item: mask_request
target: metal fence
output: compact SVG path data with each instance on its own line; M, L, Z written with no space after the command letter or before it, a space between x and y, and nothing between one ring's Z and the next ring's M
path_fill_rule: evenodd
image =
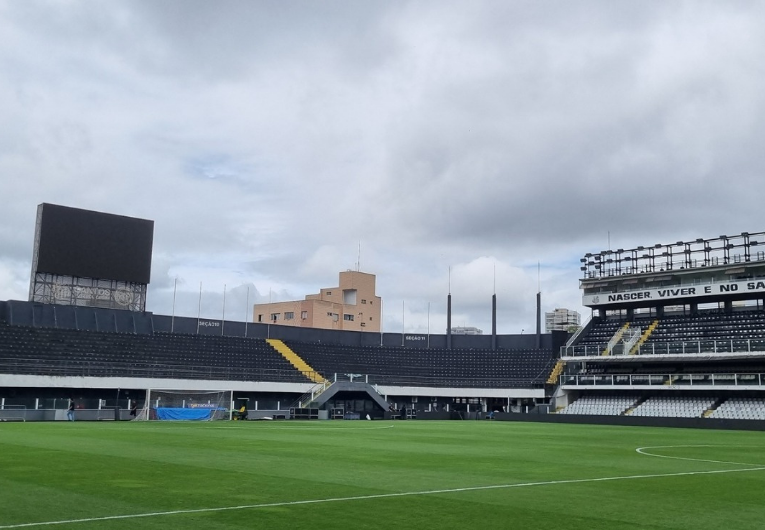
M565 374L560 376L560 384L570 386L601 386L605 387L618 386L645 386L670 387L717 386L733 386L762 387L765 383L765 373L716 373L694 374L678 374Z
M620 355L663 355L705 354L746 353L765 353L765 340L758 340L747 339L743 340L697 340L687 341L646 343L635 347L633 353L624 353ZM613 355L605 352L609 352L607 343L599 343L571 346L565 346L561 348L561 357L588 357Z

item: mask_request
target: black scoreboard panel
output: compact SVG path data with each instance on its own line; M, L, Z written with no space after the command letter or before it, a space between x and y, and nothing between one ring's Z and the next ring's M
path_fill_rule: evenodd
M150 278L154 221L43 203L41 207L42 212L38 222L39 243L36 249L37 261L36 272L149 284Z

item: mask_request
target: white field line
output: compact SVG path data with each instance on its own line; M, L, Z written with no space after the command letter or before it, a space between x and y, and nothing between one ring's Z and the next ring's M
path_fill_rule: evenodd
M306 505L403 497L455 493L552 485L588 483L614 481L671 477L733 473L753 471L764 471L765 467L758 467L746 469L733 469L709 471L701 471L605 477L533 482L433 490L355 496L256 504L223 507L168 511L86 518L5 525L0 526L0 529L28 528L46 526L144 518L184 514L207 513L237 510Z
M664 446L650 446L638 448L635 450L640 454L647 456L677 460L693 461L700 462L723 464L728 464L748 466L761 466L764 464L758 464L738 462L714 460L672 456L656 454L648 452L647 450L669 448L703 447L732 447L730 446L702 445L668 445Z
M366 427L330 427L322 426L310 427L306 425L283 426L267 424L267 427L211 426L199 427L187 425L178 425L183 422L176 422L172 428L164 428L158 425L156 426L152 425L142 428L139 432L156 431L171 434L175 432L180 432L190 430L229 430L241 432L249 432L254 434L273 431L274 430L303 430L327 432L366 431L375 430L390 429L395 427L395 425L374 426ZM125 431L119 427L103 427L99 430L119 430L123 432Z
M282 430L306 430L338 432L353 431L362 431L388 429L395 427L391 423L391 425L368 427L330 427L328 428L323 426L313 427L304 426L300 425L287 427L288 426L271 426L261 429L255 428L257 433L259 429L263 431ZM226 426L212 426L207 429L241 429L240 427Z

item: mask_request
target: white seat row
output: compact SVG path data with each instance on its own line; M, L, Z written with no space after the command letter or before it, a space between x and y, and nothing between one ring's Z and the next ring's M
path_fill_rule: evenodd
M681 417L693 418L694 417L701 417L704 412L712 406L715 401L715 398L694 398L670 396L672 397L653 397L648 399L633 410L630 415L635 416Z
M710 416L711 418L765 420L765 399L757 398L731 398L722 403Z
M634 403L635 399L631 397L613 397L585 396L570 404L558 413L565 414L602 415L620 415Z

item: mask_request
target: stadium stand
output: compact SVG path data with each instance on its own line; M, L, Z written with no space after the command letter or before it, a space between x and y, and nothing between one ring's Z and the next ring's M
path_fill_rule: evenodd
M709 414L709 418L732 419L757 420L765 420L765 398L756 398L734 397L725 401Z
M628 321L619 316L595 319L589 332L581 337L577 345L572 351L579 354L595 355L605 349L608 342L626 322L634 328L646 329L655 320L658 324L635 351L629 353L640 354L673 354L719 352L765 351L765 310L743 308L730 314L718 309L703 311L693 314L668 314L659 319L652 316L637 316Z
M362 377L370 384L437 388L545 389L550 375L557 363L557 348L457 348L348 345L323 341L299 341L223 335L221 329L196 328L198 319L176 318L174 327L185 332L171 332L170 318L101 308L49 306L44 304L9 301L0 305L0 374L181 379L315 383L325 380L345 380ZM245 327L227 323L226 331L243 332ZM292 356L280 346L290 346L298 357ZM311 373L301 372L301 366L310 368ZM266 331L264 327L252 331Z
M618 396L584 396L577 400L558 412L564 414L596 415L618 415L622 414L626 411L635 403L636 399L634 397Z
M649 398L635 407L629 414L633 416L652 416L665 417L694 418L701 417L715 402L716 398L704 398L681 396L660 396Z
M308 378L293 368L287 361L262 339L249 339L228 337L161 333L150 335L19 326L13 326L0 322L0 371L7 373L39 375L65 375L107 377L144 377L182 379L255 380L289 382L308 382Z
M287 341L289 347L318 371L330 377L334 374L358 374L369 375L369 384L393 384L425 386L513 388L544 385L557 360L552 350L474 350L420 349L395 347L356 347L292 341Z
M759 419L761 395L765 389L765 254L758 250L765 232L732 235L589 253L581 259L583 304L593 310L590 320L579 333L571 337L560 353L565 367L559 378L562 414L610 415L639 418L741 419ZM633 403L625 410L608 409L605 405L615 399Z

